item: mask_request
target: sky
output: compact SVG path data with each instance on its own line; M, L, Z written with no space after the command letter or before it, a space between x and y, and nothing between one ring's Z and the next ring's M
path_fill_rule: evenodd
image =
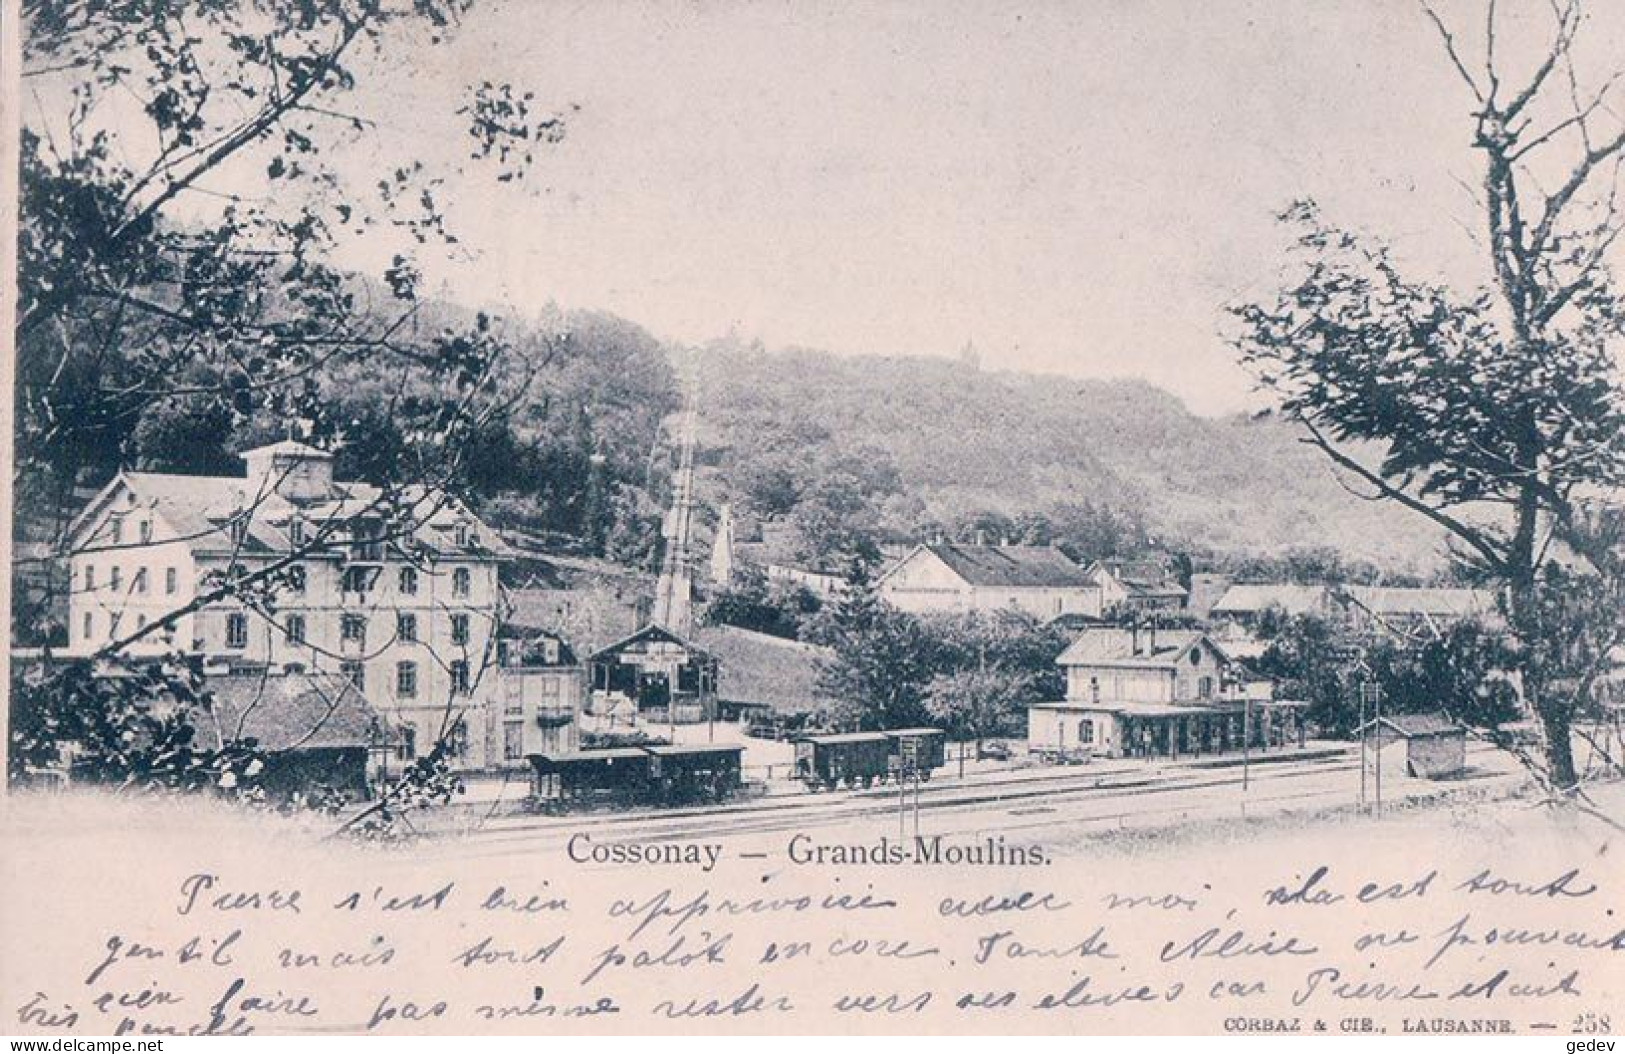
M695 344L726 335L847 354L956 355L969 343L986 367L1090 377L1138 376L1173 392L1200 414L1232 413L1255 402L1226 342L1225 304L1266 296L1279 283L1285 238L1274 216L1298 197L1316 198L1331 221L1380 234L1418 274L1481 280L1470 98L1419 7L1407 0L1077 0L1065 3L565 2L502 0L480 6L448 46L394 55L365 80L358 104L379 117L379 136L345 163L363 173L404 157L454 165L464 146L452 110L472 80L512 81L548 106L572 107L566 140L544 152L522 186L466 175L449 183L450 217L467 249L458 260L427 269L431 284L464 301L538 312L548 303L620 313L663 338ZM1550 21L1544 0L1504 0L1499 22L1503 56L1543 41ZM1482 47L1480 3L1441 2L1467 50ZM1621 39L1618 25L1597 25L1581 53L1582 73ZM1615 5L1594 10L1622 22Z

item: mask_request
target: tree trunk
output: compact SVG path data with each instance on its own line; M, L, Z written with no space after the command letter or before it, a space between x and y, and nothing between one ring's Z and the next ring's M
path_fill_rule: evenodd
M1521 568L1513 574L1509 600L1509 622L1515 634L1523 641L1525 658L1520 671L1525 696L1530 708L1540 721L1546 761L1546 779L1552 790L1565 797L1571 796L1576 792L1578 783L1572 748L1572 708L1561 692L1549 692L1542 667L1547 660L1540 653L1542 648L1551 646L1556 642L1544 641L1537 610L1535 572Z
M1565 702L1544 695L1534 703L1536 711L1541 718L1549 780L1554 791L1566 798L1574 796L1579 788L1573 757L1571 725L1571 715Z

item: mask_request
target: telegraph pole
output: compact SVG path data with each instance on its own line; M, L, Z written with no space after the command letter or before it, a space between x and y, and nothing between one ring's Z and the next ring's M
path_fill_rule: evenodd
M1361 813L1365 812L1367 797L1367 747L1369 735L1366 725L1366 684L1362 681L1356 690L1360 708L1360 717L1358 727L1358 733L1360 737L1360 783L1359 804Z
M1374 775L1376 814L1379 819L1382 814L1382 761L1380 747L1375 753L1375 768ZM1371 686L1372 690L1374 709L1374 721L1373 732L1379 735L1382 721L1382 691L1380 683L1373 681Z
M1244 700L1243 755L1243 791L1247 791L1250 785L1250 770L1251 718L1252 707L1251 696L1246 696Z

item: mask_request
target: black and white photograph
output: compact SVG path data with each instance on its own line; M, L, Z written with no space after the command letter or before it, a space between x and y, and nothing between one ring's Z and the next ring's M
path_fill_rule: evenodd
M35 1039L117 1035L156 1052L169 1037L265 1035L294 1048L355 1035L1046 1035L1325 1038L1530 1036L1574 1052L1609 1049L1625 1016L1625 378L1625 5L1593 0L0 0L0 370L10 482L0 853L0 1034Z

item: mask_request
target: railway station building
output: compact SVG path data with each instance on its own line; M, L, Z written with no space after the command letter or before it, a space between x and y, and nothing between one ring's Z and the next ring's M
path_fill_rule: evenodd
M1029 709L1029 749L1036 754L1071 759L1094 757L1177 757L1242 750L1245 744L1263 751L1303 742L1302 703L1273 700L1265 690L1228 688L1232 659L1210 638L1201 631L1100 627L1086 629L1056 661L1066 670L1067 699L1038 704Z

